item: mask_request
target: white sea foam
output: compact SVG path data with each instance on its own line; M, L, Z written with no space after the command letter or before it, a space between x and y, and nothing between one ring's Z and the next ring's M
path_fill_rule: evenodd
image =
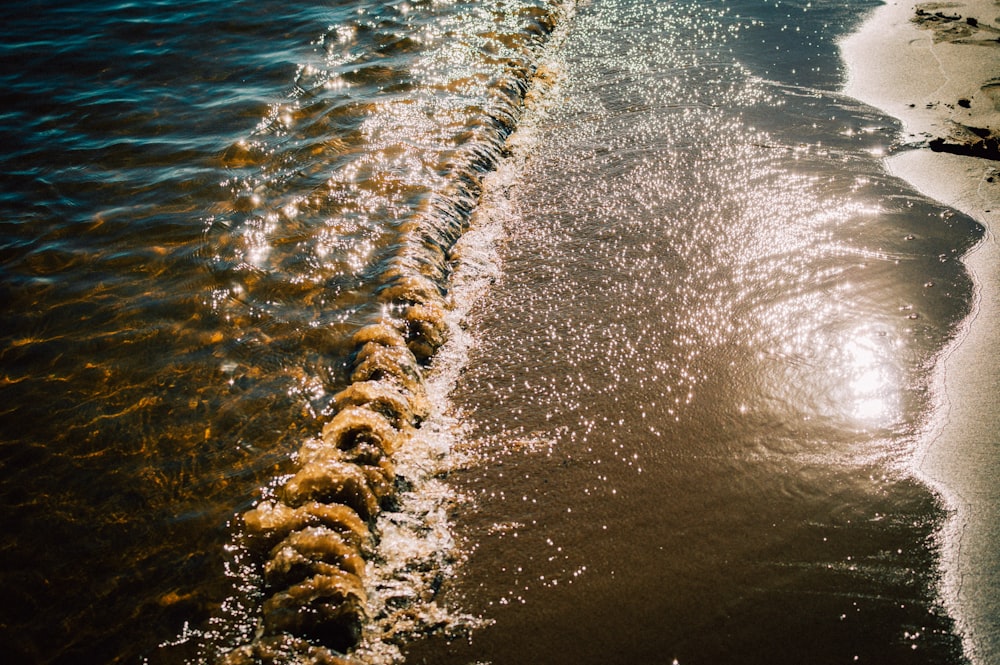
M448 473L466 464L468 452L462 414L455 409L449 398L476 343L465 322L503 273L498 248L519 217L508 194L522 176L525 162L531 155L540 123L557 96L561 70L557 48L566 35L568 21L562 20L552 37L545 59L540 63L526 98L525 109L516 130L507 138L505 156L496 169L484 178L482 195L469 227L450 252L453 269L449 282L448 342L437 351L424 381L433 411L410 440L394 457L398 474L409 488L398 496L398 509L381 513L376 527L380 540L378 557L369 564L368 580L371 620L357 655L372 665L392 665L403 661L401 647L408 639L434 632L460 637L491 622L448 605L437 595L443 580L453 575L465 559L447 514L460 503L467 506L472 497L463 496L445 480Z

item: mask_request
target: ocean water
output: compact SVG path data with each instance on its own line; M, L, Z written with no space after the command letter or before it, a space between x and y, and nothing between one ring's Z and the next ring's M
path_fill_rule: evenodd
M43 0L3 8L0 215L0 520L0 647L17 663L333 662L339 653L368 663L961 663L963 642L941 600L938 547L945 505L912 474L912 457L935 415L934 367L973 307L975 286L960 262L983 229L886 174L881 159L902 146L895 121L842 95L843 71L836 45L875 2L570 0L75 3Z

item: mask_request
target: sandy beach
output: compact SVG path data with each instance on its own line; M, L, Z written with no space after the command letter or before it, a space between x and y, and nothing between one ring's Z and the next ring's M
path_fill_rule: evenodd
M975 663L1000 663L1000 552L1000 465L996 454L1000 429L1000 359L992 346L1000 336L1000 250L995 233L1000 226L1000 171L996 140L1000 124L1000 4L990 0L947 3L891 3L876 10L861 30L841 44L850 72L846 92L903 120L907 148L887 158L888 169L926 194L976 219L987 229L983 242L964 259L979 288L974 313L938 366L939 411L916 462L918 474L938 490L953 512L945 531L941 536L943 596L962 632L967 652Z

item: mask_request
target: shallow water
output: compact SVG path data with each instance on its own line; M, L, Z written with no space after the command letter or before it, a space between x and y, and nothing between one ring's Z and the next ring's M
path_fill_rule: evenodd
M350 381L351 333L396 311L389 288L419 276L442 288L449 269L444 254L462 229L479 185L515 120L522 92L558 6L529 2L446 3L369 2L241 3L176 2L91 4L39 2L4 10L3 217L3 510L7 534L3 569L5 650L31 662L132 662L189 628L223 615L222 642L238 642L254 631L255 579L244 567L236 517L294 466L290 455L332 415L332 396Z
M974 223L927 201L884 172L879 158L897 147L893 121L835 93L839 80L830 26L850 26L857 11L782 3L780 7L610 2L582 6L563 51L564 79L548 113L530 126L533 143L524 175L508 192L515 215L502 253L502 277L470 322L480 340L452 398L470 425L469 442L477 460L452 478L476 503L455 511L456 525L472 554L445 592L456 604L496 621L466 642L431 641L411 648L412 662L823 662L961 662L960 642L936 598L935 533L944 513L930 491L909 476L906 465L923 432L931 402L929 368L969 307L972 285L957 259L981 233ZM775 46L790 59L767 57Z
M4 145L0 237L3 515L1 644L25 662L200 662L252 639L267 593L260 578L265 554L245 542L239 516L262 497L281 497L304 454L295 451L337 413L333 395L353 381L356 331L373 322L412 314L386 295L398 285L426 279L458 315L473 307L426 373L433 413L399 463L403 497L378 526L383 541L371 567L377 609L364 652L372 662L397 657L379 641L405 645L412 662L852 662L960 662L960 641L937 601L934 533L944 514L932 493L909 476L905 466L927 424L933 363L970 308L973 287L958 259L980 236L976 224L930 202L883 172L879 156L897 148L894 122L836 93L842 77L834 43L872 3L817 7L804 3L599 1L579 4L574 16L553 2L154 3L31 3L32 12L3 10ZM499 167L462 243L484 176ZM391 596L396 575L426 587ZM521 98L537 73L531 106L522 120ZM418 616L411 634L401 627L408 607Z

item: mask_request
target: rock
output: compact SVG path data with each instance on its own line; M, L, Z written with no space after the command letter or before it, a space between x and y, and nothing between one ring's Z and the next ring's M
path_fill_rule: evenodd
M932 151L993 160L1000 160L1000 141L996 138L990 138L977 141L961 142L950 142L942 138L935 138L928 143Z

